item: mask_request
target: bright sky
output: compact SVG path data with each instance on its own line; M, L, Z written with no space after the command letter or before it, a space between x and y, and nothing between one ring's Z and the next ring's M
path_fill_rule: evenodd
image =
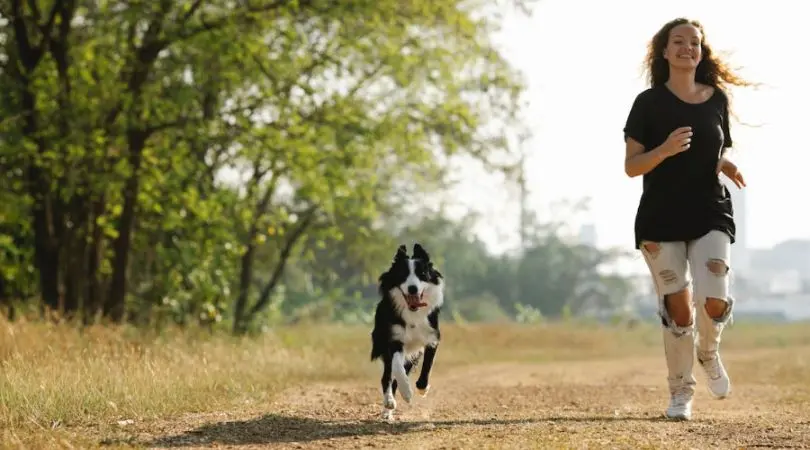
M737 226L746 234L749 247L763 248L791 238L810 238L810 218L805 207L786 208L792 202L806 205L810 188L805 183L808 176L807 111L810 89L806 81L807 69L804 4L787 0L772 0L764 7L751 7L732 0L683 0L676 2L651 2L647 0L541 0L531 18L509 19L499 39L506 54L528 79L530 108L527 115L535 136L527 145L529 157L527 168L532 207L546 214L544 205L566 198L591 197L592 212L582 220L597 225L598 245L632 247L634 217L641 188L641 178L628 179L623 170L624 146L621 132L634 96L646 87L639 71L647 43L660 26L674 17L686 16L703 22L708 39L716 51L731 52L730 63L742 68L742 76L767 85L759 90L733 90L733 103L740 120L759 126L755 128L732 122L731 130L736 146L733 156L749 184L745 191L747 218ZM494 182L485 182L473 175L460 193L465 202L490 215L482 236L497 249L515 246L517 236L516 192Z

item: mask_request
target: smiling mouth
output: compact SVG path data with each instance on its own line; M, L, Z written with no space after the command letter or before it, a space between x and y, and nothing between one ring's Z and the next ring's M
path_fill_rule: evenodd
M424 307L428 305L423 301L423 294L405 294L404 297L409 309L412 311L417 311L420 307Z

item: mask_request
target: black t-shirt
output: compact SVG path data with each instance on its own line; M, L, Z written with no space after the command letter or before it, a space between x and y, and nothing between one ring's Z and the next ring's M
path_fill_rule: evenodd
M729 235L731 242L735 241L735 225L730 194L716 172L717 163L724 150L733 144L729 128L728 99L722 91L716 88L711 98L702 103L693 104L683 101L663 85L645 90L637 96L629 113L624 131L625 138L631 137L643 145L647 153L664 143L671 132L680 127L691 126L693 133L690 149L667 158L651 171L643 176L643 190L639 203L635 223L635 244L638 249L642 240L659 242L676 241L687 241L699 238L712 230L719 230Z

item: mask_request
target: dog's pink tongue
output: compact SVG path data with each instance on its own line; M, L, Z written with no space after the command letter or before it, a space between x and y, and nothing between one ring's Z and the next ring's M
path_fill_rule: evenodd
M410 295L408 296L407 297L407 303L412 307L422 307L427 306L418 295Z

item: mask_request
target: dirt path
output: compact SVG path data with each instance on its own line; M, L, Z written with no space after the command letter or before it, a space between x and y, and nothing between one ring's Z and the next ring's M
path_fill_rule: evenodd
M349 383L320 384L288 390L270 405L263 405L260 412L236 412L187 417L180 423L166 423L150 429L151 441L140 441L148 446L203 448L385 448L408 449L450 448L766 448L810 448L810 382L805 371L803 385L796 374L807 367L807 356L797 360L796 351L725 354L734 379L734 393L728 400L713 400L705 390L704 375L697 366L698 388L692 422L680 423L665 421L661 419L666 400L662 358L648 357L618 360L537 364L502 364L442 370L440 360L427 398L416 397L409 406L397 394L398 408L394 424L381 421L377 377ZM786 384L773 384L783 378Z

